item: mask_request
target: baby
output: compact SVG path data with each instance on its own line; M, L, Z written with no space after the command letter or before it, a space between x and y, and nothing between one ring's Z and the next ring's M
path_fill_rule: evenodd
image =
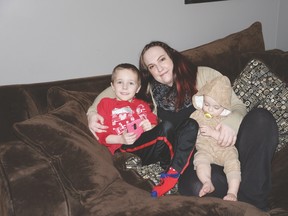
M225 76L219 76L214 79L202 87L192 98L193 104L196 109L196 111L192 113L190 117L196 120L199 125L199 132L196 143L196 147L197 151L194 157L194 161L193 161L196 172L199 179L203 185L199 193L200 198L205 195L214 191L215 189L211 180L211 163L224 166L224 171L226 175L228 184L228 190L227 195L223 198L224 200L237 201L237 195L241 179L240 164L238 157L238 152L235 146L223 147L217 144L217 142L220 132L215 129L218 124L222 122L222 120L230 114L231 98L232 90L230 80Z

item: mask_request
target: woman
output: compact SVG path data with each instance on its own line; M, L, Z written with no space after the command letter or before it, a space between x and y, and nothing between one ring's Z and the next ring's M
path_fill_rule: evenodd
M176 127L176 137L173 148L174 150L174 156L171 162L171 168L177 173L165 173L162 177L161 185L155 186L156 196L164 194L167 189L176 184L180 173L181 174L178 187L181 194L198 196L202 185L198 179L190 159L194 151L194 147L198 129L198 125L195 120L189 118L190 114L195 111L191 98L204 84L221 74L212 68L204 67L197 67L190 62L180 53L162 42L155 41L146 45L142 51L139 63L139 68L143 75L141 92L143 93L142 97L149 101L153 101L158 117L162 120L170 121ZM231 110L232 112L226 120L217 126L220 133L218 140L219 146L226 146L235 145L237 136L237 142L236 146L239 152L242 172L242 180L238 195L238 200L250 203L264 210L267 206L267 198L271 185L271 173L270 169L272 157L277 144L278 132L275 120L268 111L261 109L255 109L246 115L246 110L245 106L237 97L233 91L232 97ZM111 89L105 89L97 98L87 112L89 127L92 132L101 132L105 130L102 117L96 114L96 106L100 99L105 96L115 97ZM227 183L223 168L216 165L212 167L212 181L216 189L211 195L219 197L223 197L227 190Z

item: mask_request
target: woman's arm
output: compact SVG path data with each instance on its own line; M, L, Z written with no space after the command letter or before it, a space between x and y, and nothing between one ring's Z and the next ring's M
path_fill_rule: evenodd
M99 104L100 100L105 97L111 98L115 98L115 94L114 91L113 91L111 86L109 87L108 87L99 94L95 99L92 105L88 108L87 115L88 116L92 113L97 113L96 109L98 104Z
M99 94L96 98L93 103L88 109L87 113L88 126L93 135L98 139L96 133L99 133L106 132L107 127L108 126L104 125L104 120L102 116L98 114L96 108L102 98L107 97L111 98L115 98L115 95L113 89L112 91L112 87L108 87Z

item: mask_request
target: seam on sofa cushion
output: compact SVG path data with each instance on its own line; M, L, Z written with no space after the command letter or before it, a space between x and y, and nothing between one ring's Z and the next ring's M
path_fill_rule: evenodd
M14 141L1 146L1 165L2 171L5 175L7 183L6 188L10 192L9 204L13 206L13 215L18 215L20 212L31 215L31 211L36 214L42 214L46 210L52 206L59 207L51 209L51 213L59 211L62 213L70 211L67 196L67 190L64 190L63 184L60 180L58 173L55 172L49 161L44 157L38 154L32 149L20 141ZM44 200L47 200L43 204L37 205L37 200L45 194ZM53 201L47 203L49 195L53 197ZM26 208L24 211L22 206L28 207L29 203L30 209ZM60 194L59 188L62 192ZM24 199L28 197L28 199Z
M74 101L70 101L63 106L52 112L44 115L40 115L20 123L17 123L13 126L19 138L29 145L36 149L52 161L56 161L61 165L61 169L55 167L62 177L63 182L68 186L70 184L74 186L69 189L75 190L83 197L92 192L96 194L100 193L105 186L115 179L120 177L119 173L113 165L112 156L105 147L97 143L96 139L90 135L86 134L89 129L86 132L75 126L75 122L80 121L82 125L84 120L87 121L86 113L78 102ZM61 113L63 118L58 118Z
M0 209L2 214L5 215L11 215L11 216L15 215L14 207L13 202L9 201L12 200L13 200L12 197L11 189L6 172L5 171L3 161L1 156L0 165L0 174L1 178L0 196L1 197L0 204ZM4 194L5 191L5 196Z

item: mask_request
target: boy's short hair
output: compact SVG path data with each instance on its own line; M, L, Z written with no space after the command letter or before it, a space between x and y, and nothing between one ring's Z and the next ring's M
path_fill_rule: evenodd
M137 73L139 83L141 83L141 78L139 69L134 65L129 63L120 63L122 64L117 64L119 65L115 66L112 72L111 78L111 82L113 82L115 78L116 71L118 70L125 69L129 69L135 73L136 75Z

